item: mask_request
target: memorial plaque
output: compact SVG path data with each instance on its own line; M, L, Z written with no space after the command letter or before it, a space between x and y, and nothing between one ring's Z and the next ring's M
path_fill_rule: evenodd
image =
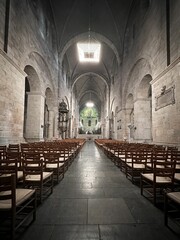
M171 104L175 104L175 100L174 93L175 86L172 87L166 90L162 91L160 95L156 97L156 106L155 110L157 111L159 109Z

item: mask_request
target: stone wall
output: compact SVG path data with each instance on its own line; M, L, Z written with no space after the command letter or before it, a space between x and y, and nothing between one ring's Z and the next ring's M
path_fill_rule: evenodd
M175 63L171 65L163 72L156 78L152 82L152 93L153 91L152 100L152 128L153 142L162 144L165 143L172 145L180 145L180 94L179 96L180 88L180 58Z
M5 53L0 50L0 107L0 144L5 144L19 142L23 141L23 126L24 106L24 85L25 73L18 68L7 56Z
M7 144L11 142L19 142L24 141L23 131L24 125L24 107L25 85L25 78L27 75L30 85L30 91L35 91L39 92L40 104L36 100L34 103L37 109L31 118L34 120L30 124L28 119L26 128L30 130L31 134L30 138L38 141L43 139L44 111L44 104L46 96L46 90L48 87L51 91L53 96L51 109L53 109L55 118L57 118L58 106L58 80L58 59L57 44L55 34L55 28L53 24L53 20L48 1L34 1L26 0L28 1L10 0L9 19L5 23L5 16L7 16L6 5L7 0L2 0L0 3L0 22L1 26L0 31L0 91L1 91L0 98L0 144ZM5 27L7 27L7 22L9 22L8 34L8 38L5 42ZM57 126L51 126L51 129L55 129L51 137L55 137L57 134ZM24 72L25 69L33 68L37 76L35 76L29 71ZM4 47L7 43L7 53L4 52ZM57 121L53 120L53 124L57 124ZM30 134L27 129L26 135ZM33 101L31 101L31 105L33 105ZM38 86L36 81L38 79Z
M134 132L134 141L143 141L143 136L145 140L145 135L149 135L149 140L151 136L154 143L174 145L180 145L179 133L180 135L179 111L180 111L178 91L179 91L179 63L180 44L179 46L180 32L176 30L179 29L180 21L179 11L180 7L180 2L176 0L170 1L170 13L169 26L167 26L167 16L166 1L158 1L152 0L143 18L139 19L140 11L136 6L132 8L127 26L125 40L125 46L123 58L122 69L119 79L116 79L115 87L111 87L112 94L118 96L114 108L118 105L119 111L120 119L125 119L126 112L125 108L128 94L132 94L134 99L134 112L136 129ZM147 117L143 117L138 101L137 94L140 82L145 75L149 75L152 79L152 93L151 112ZM175 103L169 105L160 109L156 110L156 97L160 94L161 88L165 85L167 89L175 85L174 91ZM127 124L126 119L124 125L118 132L118 138L121 139L128 133ZM151 118L150 114L152 115L152 120L148 122L148 130L144 132L144 121ZM167 40L167 30L170 34L169 40ZM137 132L140 125L142 130L143 131ZM117 88L119 84L123 87L121 89ZM145 107L141 106L145 112ZM168 60L170 65L171 67L168 66ZM151 132L150 134L149 128L151 128Z

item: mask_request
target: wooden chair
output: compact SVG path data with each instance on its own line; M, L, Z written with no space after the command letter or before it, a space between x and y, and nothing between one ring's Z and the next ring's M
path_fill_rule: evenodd
M41 203L43 199L53 192L53 172L48 172L44 171L44 164L43 159L41 159L39 154L37 153L25 153L23 160L23 181L24 187L28 187L35 188L37 191L37 197L40 202Z
M5 145L1 145L0 148L0 161L2 158L2 160L6 159L6 155L7 147Z
M58 184L60 180L60 179L64 178L65 168L65 162L64 158L62 161L60 158L60 153L44 153L44 157L45 171L52 172L53 172L53 176L55 177L55 180Z
M128 163L132 163L132 153L136 150L126 149L125 154L125 158L120 159L122 160L121 165L121 171L125 173L126 175L126 167Z
M115 165L121 169L122 171L122 166L124 162L125 164L125 155L126 151L127 151L125 147L119 147L116 153L115 164Z
M13 161L15 161L16 159L17 163L17 181L18 181L17 183L21 181L23 178L22 164L21 153L22 152L11 151L13 152L7 152L6 158L7 162L9 165L13 165Z
M33 222L36 218L36 191L32 189L17 189L16 186L16 179L15 174L10 174L8 175L1 175L0 178L0 221L1 219L0 227L0 231L3 230L7 234L9 233L9 229L10 229L11 239L14 239L15 237L16 230L21 226L22 226L25 221L30 220L31 216Z
M128 179L129 177L133 184L134 183L138 181L139 183L140 179L140 174L144 172L146 168L147 155L146 154L144 151L135 151L137 152L132 152L132 161L126 163L126 170L125 174Z
M174 184L175 165L176 165L175 161L159 161L157 160L153 162L153 166L152 171L151 173L142 173L141 176L141 180L140 184L141 188L141 195L143 195L143 191L145 191L153 200L154 205L156 205L157 196L157 192L159 192L162 196L163 189L169 188L173 190Z
M23 178L23 172L18 170L18 160L15 158L10 160L9 159L3 160L1 160L0 169L0 174L2 175L15 174L16 178L16 184L18 184Z
M164 223L167 227L168 225L168 218L171 217L177 223L180 225L180 192L167 192L165 193L164 202Z
M20 152L20 148L19 144L9 144L8 149L7 147L7 152Z

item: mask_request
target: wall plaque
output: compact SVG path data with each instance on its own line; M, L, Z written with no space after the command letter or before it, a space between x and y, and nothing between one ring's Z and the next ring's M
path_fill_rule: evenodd
M172 88L166 89L166 86L164 86L161 90L161 94L156 97L156 106L155 110L157 111L159 109L171 104L175 104L175 99L174 92L175 86L170 87Z

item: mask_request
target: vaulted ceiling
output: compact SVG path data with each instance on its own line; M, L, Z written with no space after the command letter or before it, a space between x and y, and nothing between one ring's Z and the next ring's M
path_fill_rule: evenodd
M103 102L105 97L105 91L109 88L111 81L117 73L117 69L122 59L125 31L132 0L50 0L53 12L57 33L59 54L60 62L65 62L68 67L70 81L70 86L72 87L78 98L80 109L84 106L85 102L89 99L90 91L94 102L100 111ZM101 43L101 58L99 63L80 63L78 59L76 43L80 41L87 40L90 32L92 39Z

